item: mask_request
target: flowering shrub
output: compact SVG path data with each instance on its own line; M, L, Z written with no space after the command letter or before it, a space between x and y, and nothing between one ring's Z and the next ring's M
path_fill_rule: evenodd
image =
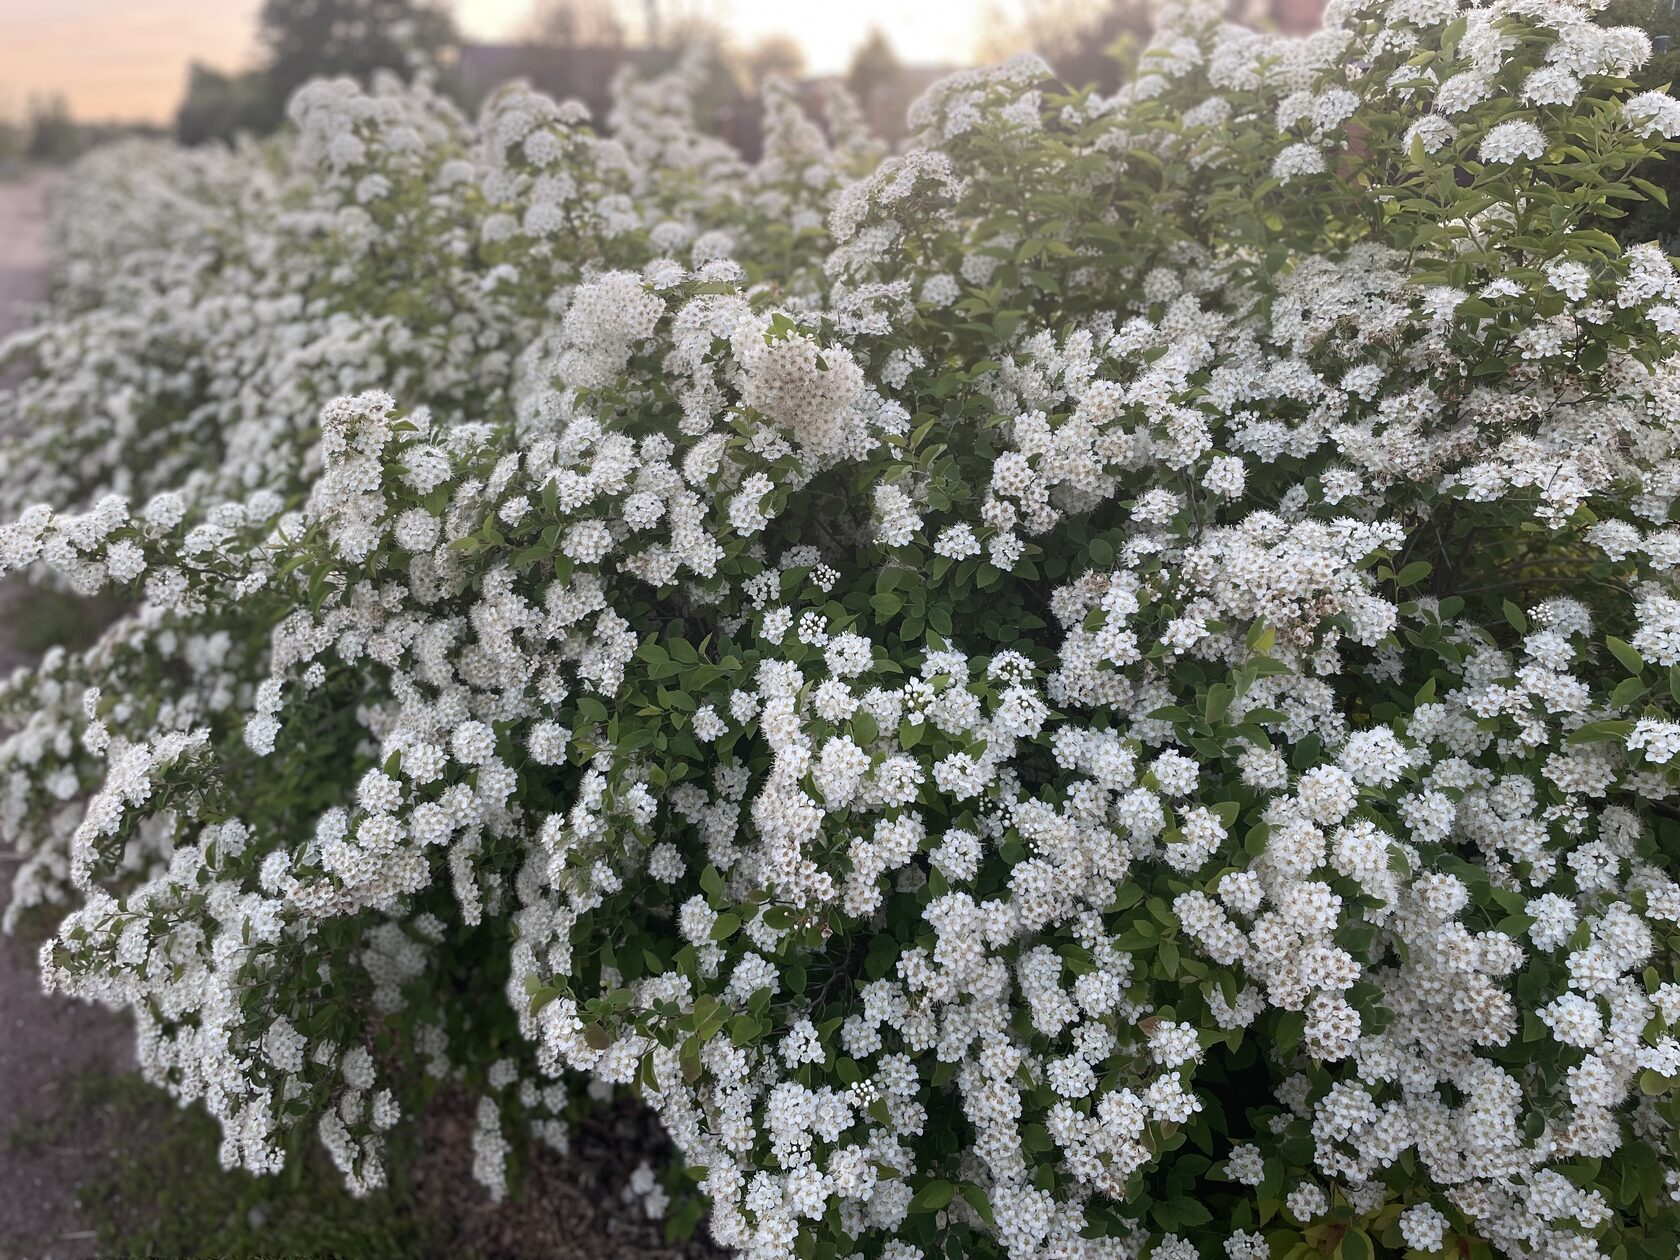
M773 89L764 159L750 165L691 126L692 65L626 90L606 136L572 107L508 89L471 126L424 90L315 83L293 101L291 139L225 154L127 146L89 159L60 206L64 268L54 309L13 348L37 366L16 397L0 565L131 592L131 610L86 653L55 652L6 688L3 820L25 852L12 907L69 903L41 958L49 986L132 1009L147 1075L221 1119L225 1163L268 1171L312 1128L358 1190L382 1183L384 1134L445 1075L480 1092L476 1173L499 1196L529 1135L563 1146L573 1090L632 1089L656 1109L707 1199L717 1241L753 1257L1673 1257L1680 1186L1680 765L1680 278L1655 246L1621 249L1602 226L1654 188L1629 173L1680 135L1680 103L1630 83L1649 43L1568 0L1336 2L1320 34L1290 42L1170 9L1135 81L1113 99L1065 91L1031 58L946 79L913 109L914 147L884 159L838 97L822 130Z

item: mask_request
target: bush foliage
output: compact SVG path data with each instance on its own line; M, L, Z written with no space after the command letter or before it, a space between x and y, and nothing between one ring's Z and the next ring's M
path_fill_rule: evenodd
M66 906L42 960L49 985L133 1010L144 1072L221 1121L225 1164L270 1172L311 1128L358 1192L381 1184L383 1135L444 1075L481 1092L474 1169L495 1195L531 1135L562 1146L576 1092L634 1091L656 1109L706 1199L715 1238L751 1257L1673 1257L1680 1064L1680 582L1680 279L1657 246L1621 247L1605 227L1660 189L1632 172L1680 136L1680 103L1632 82L1650 42L1571 0L1333 2L1321 33L1285 41L1176 7L1118 96L1067 91L1033 58L946 79L912 110L912 145L885 157L837 94L821 127L772 88L765 157L750 165L691 126L696 63L625 89L605 133L574 108L509 88L471 125L423 88L316 82L293 98L288 136L231 152L124 146L87 159L59 206L63 263L53 308L13 349L30 362L0 483L0 565L129 592L129 610L88 650L54 652L5 688L4 826L26 851L13 906Z

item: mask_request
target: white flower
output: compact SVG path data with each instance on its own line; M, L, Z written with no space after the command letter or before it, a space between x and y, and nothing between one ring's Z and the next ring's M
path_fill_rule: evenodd
M1408 1247L1427 1252L1439 1251L1444 1243L1448 1220L1431 1204L1424 1203L1410 1206L1401 1213L1399 1223L1402 1235Z
M1326 166L1323 152L1317 145L1300 142L1288 146L1279 152L1272 165L1272 176L1286 183L1292 179L1325 172Z
M1510 164L1522 159L1537 160L1545 155L1548 145L1545 134L1533 123L1520 119L1512 119L1495 125L1482 138L1478 147L1478 154L1484 162L1491 164Z
M1167 5L1141 75L1114 94L1060 94L1042 61L961 71L927 90L894 157L868 135L857 103L768 88L756 157L697 127L711 71L697 53L623 79L602 119L513 85L466 117L427 82L317 82L295 95L291 128L255 147L104 146L66 172L52 239L62 257L0 409L0 567L89 594L122 585L118 619L5 679L0 714L0 828L15 851L8 915L58 915L40 962L55 992L135 1008L144 1073L216 1119L225 1163L267 1176L310 1129L356 1195L383 1184L392 1129L441 1081L483 1090L463 1146L492 1197L531 1138L564 1149L577 1102L634 1086L703 1183L714 1240L733 1254L917 1257L929 1236L987 1254L1259 1258L1292 1229L1315 1243L1345 1220L1424 1253L1472 1237L1494 1252L1585 1260L1620 1237L1659 1236L1680 1185L1657 1084L1680 1076L1679 887L1667 858L1680 735L1662 673L1680 660L1679 276L1656 242L1621 248L1533 200L1550 143L1595 159L1547 166L1552 195L1584 211L1680 130L1673 101L1627 87L1650 42L1580 6L1401 0L1332 14L1319 36L1279 41ZM1172 1202L1101 1241L1131 1187L1208 1176L1269 1199L1271 1216L1209 1219ZM637 1216L665 1212L664 1171L650 1160L608 1185ZM1183 1142L1198 1113L1239 1126L1236 1146Z
M1573 103L1581 90L1580 81L1566 69L1560 66L1543 66L1529 73L1522 85L1521 94L1525 101L1535 106L1554 105L1566 106Z
M467 721L458 726L451 737L451 748L457 760L468 766L479 766L485 764L495 753L495 734L486 724L476 721Z
M1623 115L1640 136L1650 138L1654 133L1670 140L1680 135L1680 102L1666 92L1650 91L1627 97L1622 104Z

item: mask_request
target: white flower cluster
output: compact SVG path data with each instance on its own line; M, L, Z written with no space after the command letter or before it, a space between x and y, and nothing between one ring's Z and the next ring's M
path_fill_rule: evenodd
M1649 46L1572 0L1336 0L1320 34L1290 42L1170 7L1134 81L1113 97L1060 92L1035 58L952 77L916 104L912 147L885 160L838 95L821 127L773 84L763 159L750 164L693 126L699 60L625 84L605 133L578 108L510 88L471 125L424 89L312 84L272 153L130 148L89 158L60 201L63 283L42 322L10 347L31 372L6 406L0 567L128 593L126 611L88 651L56 650L0 688L0 827L21 852L10 916L57 904L65 917L41 957L51 987L134 1010L144 1071L221 1120L227 1164L272 1172L291 1128L312 1124L355 1191L384 1183L385 1136L442 1076L477 1094L473 1173L500 1198L532 1137L564 1150L573 1108L623 1089L653 1106L705 1196L716 1241L750 1258L1488 1255L1527 1260L1670 1254L1680 1216L1680 528L1680 279L1657 247L1607 235L1630 170L1680 134L1680 106L1626 82ZM684 1211L648 1167L623 1192L653 1215Z

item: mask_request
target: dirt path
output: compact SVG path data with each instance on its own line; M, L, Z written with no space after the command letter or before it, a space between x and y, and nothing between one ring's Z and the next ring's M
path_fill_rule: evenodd
M0 341L27 324L31 307L47 295L49 258L46 196L59 177L57 172L33 171L18 179L0 179ZM22 596L27 592L27 582L16 576L0 581L0 676L7 676L19 664L30 660L9 630L15 624ZM15 383L14 375L0 369L0 391ZM0 883L10 880L0 869ZM4 837L0 837L0 852L6 848Z
M0 339L23 324L24 307L43 298L46 294L48 257L45 201L47 191L57 178L51 172L33 172L18 180L0 181Z
M67 1081L89 1070L117 1070L132 1065L131 1032L125 1020L109 1012L42 994L34 948L22 940L0 936L0 1256L22 1260L67 1260L97 1254L74 1203L78 1151L50 1147L22 1153L6 1138L25 1116L49 1120L63 1104L60 1095ZM45 197L53 176L37 173L18 181L0 182L0 338L23 324L28 305L43 299L48 288ZM0 905L8 898L14 864L0 836ZM5 609L0 607L0 659L15 658L6 639Z

